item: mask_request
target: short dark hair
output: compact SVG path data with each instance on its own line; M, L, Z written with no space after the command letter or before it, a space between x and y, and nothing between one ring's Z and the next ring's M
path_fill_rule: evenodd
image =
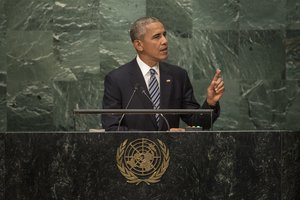
M145 28L145 26L154 22L160 22L160 20L154 17L150 17L146 16L138 19L133 23L130 29L130 36L132 43L134 40L141 39L143 37L146 31Z

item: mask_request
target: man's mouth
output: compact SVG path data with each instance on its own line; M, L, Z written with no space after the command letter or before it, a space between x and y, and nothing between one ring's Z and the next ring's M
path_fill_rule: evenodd
M159 50L162 52L167 52L168 50L167 46L166 48L163 48Z

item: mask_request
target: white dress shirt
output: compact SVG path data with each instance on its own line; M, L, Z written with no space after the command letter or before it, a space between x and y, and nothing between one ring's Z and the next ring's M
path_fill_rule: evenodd
M138 55L137 55L136 59L142 73L145 80L146 86L147 84L147 89L149 89L148 86L149 88L148 84L150 79L151 73L150 75L150 70L151 68L155 70L156 72L156 77L159 85L160 87L160 81L159 76L160 78L159 68L159 64L156 65L152 67L149 66L140 59Z

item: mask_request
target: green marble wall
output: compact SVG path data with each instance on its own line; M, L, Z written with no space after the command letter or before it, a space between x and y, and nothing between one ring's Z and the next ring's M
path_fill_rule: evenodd
M188 70L194 86L198 100L202 102L204 100L206 88L217 67L222 69L226 87L226 92L221 102L222 110L221 116L215 124L215 129L300 129L299 117L300 113L300 0L254 0L250 1L226 0L131 0L124 1L114 0L63 0L59 1L37 0L33 1L17 0L0 0L0 131L39 130L71 130L75 127L72 111L77 103L80 108L100 108L103 94L103 78L107 72L132 59L135 55L128 34L129 25L139 16L150 15L160 18L164 22L167 29L170 48L169 62L180 65ZM80 129L99 128L100 116L76 116L77 125Z

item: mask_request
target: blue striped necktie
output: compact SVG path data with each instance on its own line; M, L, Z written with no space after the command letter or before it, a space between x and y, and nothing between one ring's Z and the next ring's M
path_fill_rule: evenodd
M159 109L160 107L160 94L159 85L157 79L155 75L156 75L156 71L154 69L150 69L150 74L151 74L149 82L149 91L150 97L152 101L154 109ZM159 124L159 114L156 114L155 116L157 124L158 126Z

